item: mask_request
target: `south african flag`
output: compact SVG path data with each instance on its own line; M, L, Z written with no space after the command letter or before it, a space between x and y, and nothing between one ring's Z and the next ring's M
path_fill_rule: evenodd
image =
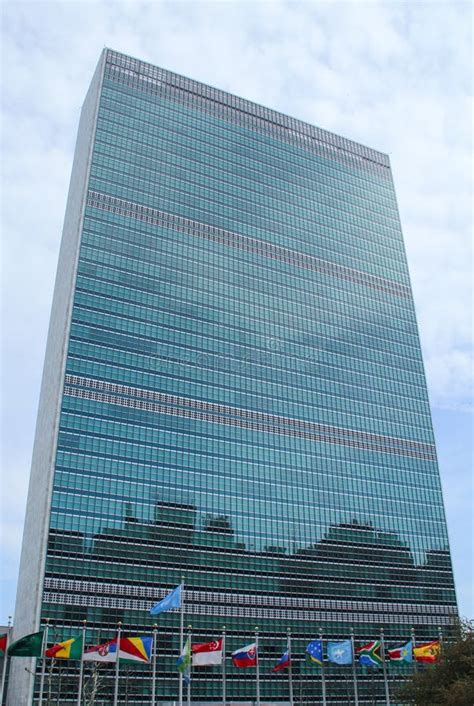
M375 640L361 647L357 651L357 655L359 658L359 664L370 667L378 667L382 666L382 659L380 654L381 646L381 640Z

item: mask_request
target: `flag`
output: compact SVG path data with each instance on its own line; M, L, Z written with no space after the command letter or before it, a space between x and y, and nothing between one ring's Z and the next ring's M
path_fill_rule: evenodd
M373 667L378 667L382 666L382 659L380 654L381 644L381 640L374 640L361 647L356 650L357 655L359 659L359 663L364 666Z
M7 652L10 657L41 657L42 655L43 637L44 631L40 631L35 633L27 635L12 643L8 648Z
M85 661L104 662L109 663L117 661L117 640L113 639L105 643L85 649L82 659Z
M4 656L7 650L8 637L8 633L6 633L0 635L0 657Z
M353 659L352 648L352 644L350 640L338 642L327 642L328 661L341 665L352 664Z
M119 658L122 662L133 663L137 662L142 663L149 663L151 656L153 642L153 638L149 636L145 636L143 637L121 637L120 642Z
M186 684L190 682L191 653L191 648L190 641L189 636L183 648L182 652L177 661L177 667L180 672L183 676L184 681Z
M206 643L200 643L192 645L192 666L201 666L218 665L222 664L223 655L222 646L222 639Z
M399 661L412 662L413 656L412 652L413 650L413 644L411 640L395 647L387 650L387 654L388 658L392 661Z
M163 599L157 603L152 607L150 611L150 615L157 615L164 612L177 608L181 608L182 596L182 588L181 584L174 589Z
M288 649L282 656L277 663L272 669L271 671L275 673L283 669L291 667L290 666L291 662L289 654L289 653Z
M318 639L319 640L314 640L307 645L306 649L306 653L308 654L311 661L321 666L323 665L323 645L322 640Z
M71 638L53 645L53 646L45 651L45 657L48 657L56 659L70 659L79 660L82 658L83 646L83 635L75 638Z
M234 666L241 668L244 667L255 666L258 660L256 643L252 643L233 652L231 656Z
M436 662L439 657L441 650L441 645L439 639L431 642L422 644L417 646L413 648L413 654L417 662L430 663Z

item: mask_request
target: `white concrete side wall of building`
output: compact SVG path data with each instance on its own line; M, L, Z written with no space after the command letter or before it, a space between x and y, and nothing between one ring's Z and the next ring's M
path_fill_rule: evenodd
M79 249L98 107L105 57L104 50L94 75L81 112L61 242L40 394L26 511L14 621L13 640L40 629L40 617L54 470L65 367ZM35 658L13 658L10 663L10 675L7 699L7 706L30 706L32 699Z

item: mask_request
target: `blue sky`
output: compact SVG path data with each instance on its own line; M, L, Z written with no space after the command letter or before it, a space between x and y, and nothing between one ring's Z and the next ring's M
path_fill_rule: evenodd
M392 163L413 286L436 435L461 615L474 617L473 591L472 306L472 7L470 2L231 2L84 2L2 2L2 227L3 237L2 278L2 431L1 590L0 624L13 612L20 547L40 381L59 244L80 107L103 46L114 48L269 106L388 153Z

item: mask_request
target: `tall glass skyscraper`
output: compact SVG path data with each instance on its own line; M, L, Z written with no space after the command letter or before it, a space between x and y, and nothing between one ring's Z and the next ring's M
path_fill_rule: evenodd
M256 624L261 636L261 692L264 703L289 703L286 677L269 671L284 650L287 628L293 635L295 701L303 705L321 702L320 672L304 660L305 645L321 631L327 639L346 639L354 629L356 646L378 637L383 626L388 642L408 639L413 626L419 641L437 638L439 626L446 632L457 611L445 517L419 338L390 164L386 155L274 111L111 50L104 50L83 107L66 214L42 387L20 573L15 628L16 637L35 630L49 617L54 639L69 638L86 618L89 645L112 637L118 620L129 633L145 634L154 622L148 609L184 578L187 622L192 624L195 642L216 638L225 624L229 651L251 642ZM173 704L177 697L178 614L166 612L159 620L158 702ZM120 679L121 703L150 704L150 670L147 666ZM39 685L20 660L12 660L10 704L29 704ZM218 703L221 691L219 669L204 668L193 675L193 703ZM256 688L251 671L227 667L228 701L253 703ZM328 703L347 704L352 692L350 669L334 665L326 670ZM67 662L52 671L52 693L77 694L77 663ZM360 704L384 700L381 677L358 668ZM108 704L114 671L101 669L101 698ZM403 667L389 666L393 684L403 673Z

